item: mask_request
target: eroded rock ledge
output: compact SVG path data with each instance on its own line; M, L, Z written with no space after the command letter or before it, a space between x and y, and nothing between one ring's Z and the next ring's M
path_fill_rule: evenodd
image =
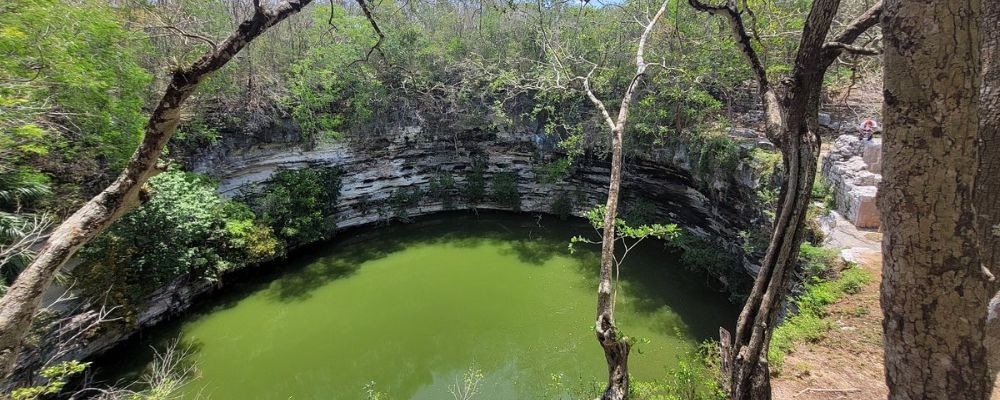
M442 172L451 173L459 187L464 184L465 172L475 160L486 161L486 182L496 173L515 173L521 198L520 211L550 213L554 200L563 195L573 196L572 213L578 215L597 204L603 204L608 184L609 164L602 156L590 155L582 157L567 178L557 183L543 183L537 175L539 167L563 155L539 136L516 137L487 132L457 136L419 134L412 130L402 130L396 135L378 137L367 142L345 141L308 148L300 145L295 135L279 132L269 139L236 138L187 154L186 163L190 169L219 179L221 193L232 196L255 192L274 172L284 168L296 169L322 165L339 167L342 172L340 197L334 217L338 230L384 221L393 215L383 212L395 190L419 188L426 193L433 177ZM706 176L696 174L687 148L681 143L648 151L644 157L626 157L622 194L625 207L639 197L656 206L656 222L672 222L736 255L741 265L725 266L753 276L756 271L755 256L744 254L740 233L767 222L754 201L759 178L748 164L741 163L736 171L715 171ZM55 355L62 359L83 359L104 352L142 329L186 311L198 297L221 287L225 277L215 284L183 277L153 293L146 308L137 313L133 328L114 327L90 332L76 339L72 348L56 349L55 344L90 327L100 314L89 307L69 304L49 317L48 327L42 330L22 358L18 369L7 384L26 382L31 372ZM439 200L426 196L404 211L412 217L449 209ZM456 197L450 209L504 209L499 205L488 201L470 206ZM757 146L757 138L743 139L747 148ZM725 286L724 276L717 276Z

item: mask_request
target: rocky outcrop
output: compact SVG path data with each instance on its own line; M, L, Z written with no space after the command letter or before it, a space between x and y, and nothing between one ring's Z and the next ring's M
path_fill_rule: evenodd
M834 197L835 209L856 227L877 229L879 225L879 214L876 201L879 183L881 179L881 138L863 140L853 135L843 135L837 138L832 148L822 160L821 175L830 188Z
M302 168L314 165L337 166L342 172L340 198L335 217L339 228L362 225L385 219L389 200L396 191L418 188L428 194L431 180L439 174L450 174L458 187L465 185L465 176L475 159L486 163L485 179L490 183L493 173L516 173L521 201L520 211L550 213L555 200L563 195L573 198L573 212L578 215L605 200L610 165L601 157L584 156L567 177L555 183L545 183L539 175L540 168L562 156L544 143L529 137L520 139L482 132L458 139L425 135L401 135L368 143L340 142L318 146L314 149L262 147L230 150L224 157L205 157L191 165L194 170L216 177L220 183L219 191L230 196L255 192L276 170ZM705 180L692 176L690 162L683 146L655 149L643 157L630 157L625 168L623 188L627 208L629 199L643 198L656 205L657 217L662 221L676 222L696 235L731 244L737 242L738 232L747 228L757 211L747 200L754 189L753 173L746 167ZM416 205L406 211L408 215L421 215L445 210L444 201L425 195ZM454 208L505 208L488 200L479 204L464 204L455 192Z
M411 217L451 209L485 208L505 209L489 199L491 177L498 173L515 173L520 201L519 211L551 213L557 198L570 199L571 212L578 215L605 200L610 165L602 155L583 155L564 178L551 184L540 176L541 167L563 156L552 143L537 135L511 135L481 131L452 135L431 135L411 127L390 135L304 147L295 132L282 130L266 138L235 137L185 156L189 168L218 179L220 192L230 197L255 194L275 171L323 165L341 168L341 193L334 216L339 230L392 219L402 212ZM757 269L754 257L743 253L740 232L751 230L752 225L766 223L754 202L758 176L748 164L741 164L736 171L714 171L705 177L694 173L693 160L682 143L646 151L642 157L626 157L622 191L624 209L640 198L655 206L656 221L677 223L691 233L715 243L745 260L743 265L726 266L752 275ZM198 295L208 293L226 281L225 275L216 285L183 277L154 293L145 309L137 314L133 328L112 327L85 332L101 315L84 304L77 304L76 311L64 310L36 339L36 345L22 357L19 370L10 382L24 382L37 367L56 356L62 359L82 359L107 350L139 330L187 310ZM458 192L474 162L484 162L487 199L478 204L465 204ZM449 201L430 195L431 180L440 174L450 174L456 182ZM394 210L391 198L397 192L421 188L422 197L402 210ZM86 334L86 340L75 340L73 349L57 348L68 336ZM747 147L760 146L754 134L741 141ZM726 285L725 276L717 277Z

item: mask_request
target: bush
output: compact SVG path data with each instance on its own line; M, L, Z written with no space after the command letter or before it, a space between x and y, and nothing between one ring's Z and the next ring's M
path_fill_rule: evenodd
M799 258L799 262L802 268L804 275L804 282L810 282L831 277L842 266L838 250L833 248L819 247L809 243L803 243L800 245Z
M572 214L574 205L572 199L564 191L556 197L551 206L550 211L553 214L557 216L564 221L568 219Z
M456 185L455 180L451 173L447 172L440 172L431 178L428 190L432 198L440 202L445 210L449 210L454 208L454 193Z
M411 188L398 188L393 191L388 200L393 213L391 217L404 222L410 222L411 220L409 213L409 209L417 206L420 200L423 196L423 192L419 187L415 186Z
M485 195L485 180L486 162L482 159L474 159L471 164L465 175L465 183L462 188L462 193L466 203L471 206L474 206L481 202Z
M258 215L261 221L269 226L281 237L290 243L297 244L309 243L322 239L336 227L335 222L330 218L335 211L341 185L339 168L324 166L322 167L311 167L294 170L286 169L277 171L264 186L263 195L249 199L252 208Z
M683 233L675 240L668 242L667 245L681 250L680 261L687 270L704 273L724 280L730 293L730 302L739 303L747 296L753 280L743 269L738 259L729 251L715 244L687 233Z
M215 184L199 175L172 170L150 178L151 199L140 207L116 221L108 230L85 247L81 252L83 263L71 272L80 282L85 293L96 299L108 292L112 304L125 306L129 312L142 303L149 292L164 285L180 275L189 274L196 278L215 279L221 272L274 257L281 252L282 246L268 227L256 222L254 216L245 205L225 200L215 193Z
M656 217L656 207L654 203L642 197L626 202L622 216L628 225L634 226L638 226L651 223Z
M518 177L516 173L512 172L498 172L493 175L493 179L491 184L492 196L493 200L500 206L516 211L520 211L521 197L518 187Z

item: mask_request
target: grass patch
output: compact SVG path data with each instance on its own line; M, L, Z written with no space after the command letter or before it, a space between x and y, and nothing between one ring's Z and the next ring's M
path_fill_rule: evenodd
M823 338L827 332L833 328L833 321L826 319L828 315L827 307L845 295L859 293L872 278L869 272L850 263L836 278L829 278L839 260L834 249L820 248L804 243L800 251L800 257L807 275L805 290L795 301L798 308L798 313L785 319L783 323L774 330L768 353L768 358L772 373L777 374L781 371L785 355L791 352L796 343L815 342Z

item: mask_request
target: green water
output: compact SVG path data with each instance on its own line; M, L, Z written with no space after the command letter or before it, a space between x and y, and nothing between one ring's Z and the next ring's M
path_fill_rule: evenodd
M552 395L553 374L567 386L605 380L605 361L593 333L598 257L596 245L570 255L567 246L570 236L594 232L580 222L504 214L445 214L409 224L347 233L353 238L336 240L308 249L268 274L227 290L181 320L153 330L98 361L98 367L120 378L138 375L151 358L149 348L176 339L192 351L188 359L196 365L199 376L184 387L185 398L208 397L217 399L363 399L363 387L370 382L396 399L452 399L449 389L469 368L477 368L485 374L478 399L533 399ZM628 335L650 339L631 354L630 371L639 379L663 378L679 357L735 319L735 309L722 294L704 287L705 278L689 276L661 243L652 242L631 253L623 268L617 308L617 322Z

